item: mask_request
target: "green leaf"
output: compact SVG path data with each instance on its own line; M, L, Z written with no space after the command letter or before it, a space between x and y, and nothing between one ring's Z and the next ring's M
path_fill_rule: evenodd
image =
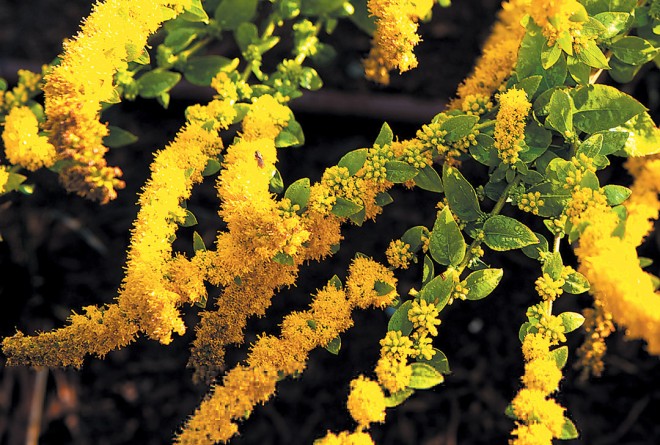
M445 354L440 350L436 348L432 349L436 352L430 360L422 359L424 358L418 360L422 363L425 363L431 366L435 369L442 374L447 374L451 373L448 360Z
M135 143L138 139L138 137L128 131L121 128L114 126L108 125L109 133L106 137L103 138L103 144L110 148L117 148L121 147Z
M408 318L408 312L412 306L412 301L408 300L401 305L394 313L390 319L388 323L388 331L401 331L402 335L409 335L413 328L413 324Z
M253 18L256 12L258 0L221 0L214 13L214 17L220 27L224 30L236 30L241 23L246 22L250 22Z
M182 227L190 227L198 224L198 222L195 216L190 210L186 209L185 212L185 216L184 220L181 224Z
M582 274L576 271L569 274L565 279L565 283L561 288L566 292L572 294L580 294L585 292L590 289L590 284L586 277Z
M481 215L478 198L475 190L472 185L468 182L457 168L450 167L445 164L443 167L443 172L442 176L445 193L451 209L462 221L468 222L477 220Z
M367 157L367 149L361 148L349 152L344 155L339 161L337 165L340 167L344 167L348 169L349 175L354 176L363 166L366 161Z
M467 296L467 300L479 300L489 295L498 285L503 275L503 269L488 268L490 269L484 269L473 272L466 278L466 282L468 291Z
M499 251L503 251L521 248L529 245L539 243L538 239L530 229L522 223L512 218L501 215L495 215L490 218L484 223L483 230L485 236L484 241L487 246L493 250Z
M145 98L157 98L171 89L181 80L181 74L169 71L157 69L146 73L140 77L137 81L139 95Z
M383 281L380 281L380 280L375 282L374 286L374 290L375 290L378 296L383 296L387 295L396 289L391 285Z
M449 300L450 294L454 287L454 280L453 275L447 274L441 274L432 279L429 283L422 287L421 291L419 293L419 298L431 304L435 304L438 310L441 311L445 307Z
M299 205L299 212L301 212L306 208L310 195L310 182L309 178L301 178L290 185L287 189L284 195L284 198L288 198L291 202L292 205Z
M402 390L392 394L385 398L385 406L388 408L392 408L398 406L406 400L413 394L414 394L414 390L410 388L406 388Z
M569 351L567 346L564 346L551 350L549 354L551 359L554 360L558 368L558 369L562 369L566 365L568 358Z
M579 155L584 155L592 159L599 155L603 145L603 138L602 134L594 134L580 144L576 152L576 157L579 157Z
M256 44L259 40L258 33L258 29L256 25L248 22L244 22L239 25L234 34L234 37L241 51L244 53L251 44ZM235 0L240 1L242 0Z
M414 389L429 389L443 382L445 377L431 365L424 363L412 363L412 373L408 387Z
M440 177L436 170L431 166L427 166L418 171L420 172L414 177L415 183L419 188L433 192L442 193L444 189L443 188L442 182Z
M490 167L496 167L501 161L497 154L497 150L494 146L494 140L492 137L485 134L480 134L476 136L477 145L472 145L468 148L471 155L477 162Z
M573 422L569 419L565 417L560 434L557 438L561 440L567 440L576 439L579 437L579 433L576 427Z
M202 172L202 176L210 176L216 174L221 168L222 164L216 159L208 159L205 167L203 171Z
M204 9L202 5L201 0L192 0L190 4L186 9L183 14L179 15L179 17L187 21L192 22L199 22L208 23L209 18Z
M567 63L568 71L571 77L576 83L581 85L585 85L589 84L589 78L591 74L591 67L585 63L582 62L575 57L569 56L567 59Z
M375 22L375 18L369 11L367 7L367 3L363 1L353 2L355 10L353 14L349 18L355 25L365 33L372 36L375 31L376 27Z
M559 318L560 318L564 327L564 333L569 333L579 328L584 322L585 318L581 314L573 312L566 312L559 314Z
M607 199L607 204L611 206L615 206L623 203L630 196L632 192L629 188L623 186L611 184L603 186L603 191Z
M634 36L626 36L608 45L615 57L625 63L633 65L639 65L651 61L657 55L659 50L652 45L647 40Z
M530 322L524 322L521 326L519 330L518 336L521 343L522 343L532 325Z
M279 264L285 265L292 266L294 265L294 261L292 256L283 252L277 252L273 258L273 261Z
M196 230L193 234L193 249L195 252L200 251L205 251L206 247L204 242L202 238Z
M308 16L319 16L326 15L337 10L337 9L341 8L345 1L346 0L301 0L301 14Z
M425 255L424 258L422 276L422 284L424 285L428 283L433 278L435 274L434 267L434 263L428 255Z
M547 273L553 280L557 280L561 278L562 273L563 269L563 261L560 252L552 252L547 255L542 267L542 271L545 275Z
M359 212L363 209L363 206L358 204L354 202L341 197L337 197L336 200L334 207L333 205L332 213L340 217L348 217Z
M558 131L562 136L566 137L572 135L573 127L573 118L574 104L569 94L562 90L556 90L551 97L549 105L549 114L545 121L546 125L551 127Z
M343 286L341 279L336 275L332 275L334 276L329 280L328 284L334 286L336 290L341 290Z
M337 336L326 345L325 348L327 351L335 355L338 355L341 348L341 337Z
M275 141L275 146L278 148L283 148L293 146L299 146L304 144L304 136L302 128L298 122L294 119L290 119L288 123L287 127L283 128L276 138Z
M531 100L535 95L543 79L542 75L535 75L523 79L518 82L515 86L516 88L521 89L526 93L527 97ZM553 64L557 62L555 61ZM561 51L558 52L561 53Z
M273 172L273 175L269 183L269 189L272 193L281 194L284 190L284 185L283 180L279 171L276 168Z
M389 125L385 122L382 126L380 131L373 145L379 145L381 148L392 143L394 135Z
M463 260L466 250L466 244L463 236L448 207L446 207L439 213L430 236L430 242L429 249L432 257L438 264L456 266Z
M650 116L647 112L643 112L633 118L617 129L628 135L625 144L623 148L626 154L630 156L642 156L654 154L660 152L660 130L655 124Z
M471 133L473 126L479 121L479 116L467 115L458 115L456 116L451 116L444 121L440 126L440 130L448 131L444 139L449 142L455 142Z
M188 59L183 69L184 76L187 81L195 85L202 86L210 86L213 78L220 72L222 68L232 63L231 59L217 55L207 55L209 56L195 57Z
M619 12L608 12L610 11L596 14L592 17L604 25L605 31L600 34L600 38L604 40L608 40L616 36L616 35L624 33L632 22L631 18L631 14Z
M542 48L541 57L542 66L544 69L548 69L554 65L559 59L562 54L561 48L557 45L548 46L546 45Z
M607 59L600 48L597 45L594 40L588 39L582 46L579 52L575 52L575 58L579 61L593 68L600 69L609 69L610 67Z
M183 50L198 37L199 30L201 29L188 27L181 27L169 31L164 41L164 45L172 49L175 54Z
M608 72L610 77L617 82L622 83L627 83L633 80L640 70L643 65L633 65L625 63L618 59L613 57L610 61L611 68Z
M400 161L388 161L385 163L386 173L386 179L394 183L402 183L414 178L415 178L418 173L417 169L407 163Z
M410 251L417 252L421 248L422 244L422 237L430 237L430 232L426 227L422 226L416 226L411 228L410 228L405 232L401 238L402 241L410 246Z
M581 86L573 90L573 98L576 108L574 119L575 127L589 134L616 127L625 123L635 116L645 111L645 107L635 99L613 87L597 84L595 85Z
M390 204L394 201L392 197L389 193L385 192L381 192L376 195L374 199L374 203L378 206L383 207Z
M521 249L524 254L530 258L535 259L539 259L542 253L545 253L549 251L549 245L547 239L541 234L534 232L534 233L539 240L539 243L526 246Z

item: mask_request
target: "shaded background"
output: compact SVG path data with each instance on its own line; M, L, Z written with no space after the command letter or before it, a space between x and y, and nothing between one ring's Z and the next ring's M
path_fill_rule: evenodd
M12 335L16 328L29 333L61 326L70 312L86 305L112 302L122 278L130 227L137 212L136 194L146 180L152 153L170 141L183 121L183 112L199 92L180 88L166 111L154 102L140 101L114 106L103 118L140 136L139 143L109 152L109 164L121 166L127 185L116 200L102 207L64 193L51 173L42 171L29 178L37 186L34 195L0 197L0 229L5 241L0 244L0 336ZM329 65L318 67L326 86L323 93L291 104L308 140L304 147L280 150L280 169L287 185L304 175L318 181L324 168L336 163L345 151L371 145L385 119L401 139L413 136L417 128L439 112L471 68L497 11L497 2L489 0L463 0L447 10L436 9L433 21L421 27L423 41L416 50L421 67L401 76L393 75L390 87L380 87L361 79L360 59L369 51L369 39L349 23L341 23L333 35L321 39L336 46L337 58ZM89 358L82 370L53 370L39 374L24 368L0 368L0 445L23 443L32 395L40 380L45 385L40 444L166 444L203 397L208 388L191 383L191 371L185 368L199 308L186 308L187 334L164 346L144 338L104 359ZM376 444L505 444L514 423L502 414L518 388L523 365L517 333L527 307L538 299L532 284L539 273L538 265L516 252L503 255L487 254L486 262L505 269L505 277L496 291L484 301L459 303L445 309L435 345L447 354L453 373L439 387L417 393L401 406L387 412L387 423L371 428ZM304 375L279 383L277 397L265 406L257 407L232 444L309 444L326 433L355 427L344 406L350 380L361 373L370 373L378 357L378 341L386 331L387 315L377 311L357 311L354 328L342 336L343 345L338 358L321 349L312 353ZM558 398L582 433L572 444L660 444L660 395L658 358L647 355L641 342L625 342L619 332L609 338L604 376L581 384L569 362ZM336 273L342 278L356 250L384 261L385 246L412 225L433 225L437 195L395 189L394 202L375 223L346 228L341 251L330 260L302 269L297 287L278 294L266 318L251 321L245 342L253 341L260 332L277 333L277 325L288 311L306 307L310 294ZM80 19L90 13L90 0L0 1L0 76L11 77L18 66L38 66L60 53L62 39L75 33ZM189 206L201 224L196 228L209 245L219 225L213 180L197 188ZM652 68L624 88L640 99L658 117L658 70ZM589 296L566 296L558 301L557 310L580 310L589 305ZM401 295L420 282L419 266L399 274ZM618 164L600 179L627 185L630 180ZM659 238L653 234L643 247L642 255L658 259ZM181 229L175 247L188 250L193 229ZM579 331L568 336L572 358L583 337ZM245 347L229 351L228 364L245 357ZM478 167L466 173L476 179L486 173Z

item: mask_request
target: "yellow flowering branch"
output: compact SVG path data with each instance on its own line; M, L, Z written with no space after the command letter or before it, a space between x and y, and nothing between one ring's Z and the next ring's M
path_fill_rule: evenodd
M97 1L90 16L85 20L78 35L66 43L60 64L53 67L46 76L44 86L46 123L44 127L62 165L59 175L65 188L82 196L105 203L117 197L115 189L125 186L119 178L122 172L117 168L108 166L104 158L107 149L103 144L103 139L108 133L107 126L99 121L102 102L111 103L117 99L113 79L115 73L140 56L149 35L156 31L164 21L175 16L190 4L190 0L166 0L143 2L136 2L124 0Z

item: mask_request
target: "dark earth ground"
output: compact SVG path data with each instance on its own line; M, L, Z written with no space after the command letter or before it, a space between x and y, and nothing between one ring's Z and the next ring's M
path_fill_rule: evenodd
M127 186L116 201L102 207L62 192L52 174L42 172L30 178L37 186L33 196L11 196L0 199L0 229L5 240L0 245L0 336L11 335L17 328L29 332L61 326L70 312L85 305L111 302L120 283L131 224L137 211L135 195L147 177L151 153L171 139L183 120L183 111L190 101L179 97L165 110L150 102L125 103L107 113L107 119L141 136L137 144L110 152L110 163L122 167ZM458 1L450 10L437 9L434 20L422 27L423 41L417 51L421 67L402 76L393 76L392 86L382 89L359 78L359 60L367 53L369 40L349 24L341 25L329 39L339 52L335 63L319 69L331 94L313 105L293 105L308 138L305 147L281 151L280 169L287 184L304 175L318 181L324 167L335 164L344 152L371 144L385 118L400 138L409 137L444 104L470 69L497 9L496 1L485 0ZM487 262L505 269L505 277L495 293L483 301L453 305L445 310L436 345L447 354L453 373L436 389L418 392L403 405L387 412L387 423L371 428L377 444L505 444L513 423L502 412L515 393L523 368L517 332L527 306L536 300L533 284L539 267L521 254L487 256ZM207 388L191 383L191 371L185 368L198 308L186 308L188 333L166 347L144 338L104 359L88 359L82 370L52 370L47 373L40 444L165 444L199 402ZM276 399L256 409L232 444L308 444L325 433L354 427L344 406L350 379L373 368L388 317L379 311L363 311L355 314L355 327L342 337L343 345L338 358L323 350L312 352L306 372L298 379L281 382ZM628 342L617 332L609 340L605 374L584 384L578 381L578 373L568 367L558 398L581 431L581 438L569 443L647 445L660 443L660 366L657 357L649 357L641 342ZM435 197L425 193L395 190L395 201L376 222L346 229L341 252L323 264L312 264L301 272L298 287L280 292L266 318L250 322L247 343L263 332L274 332L283 315L307 305L310 293L336 273L342 277L355 251L365 252L382 261L387 243L412 225L433 223ZM60 50L59 41L75 32L80 18L89 12L90 1L9 1L0 2L0 60L4 77L9 59L21 59L33 64L51 60ZM35 373L25 368L0 368L0 445L23 443ZM190 206L200 222L198 229L209 245L218 226L212 180L195 190ZM658 70L651 71L625 88L658 114ZM565 296L558 304L557 310L580 310L589 304L588 296ZM400 275L400 294L419 284L419 267ZM642 255L658 259L659 237L653 234L643 248ZM192 229L181 229L177 246L186 250ZM570 356L581 342L581 333L569 335ZM620 168L612 173L612 180L625 185L629 180ZM364 97L364 108L344 105L349 98ZM244 356L244 348L229 353L234 362ZM386 105L368 109L367 104L384 98ZM429 113L427 105L437 103L437 110ZM412 100L413 106L402 106L400 100Z

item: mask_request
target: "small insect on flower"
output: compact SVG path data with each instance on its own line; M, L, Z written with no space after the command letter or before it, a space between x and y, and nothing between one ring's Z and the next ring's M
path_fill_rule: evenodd
M255 160L256 160L258 165L260 168L264 168L264 160L260 152L259 151L255 151Z

